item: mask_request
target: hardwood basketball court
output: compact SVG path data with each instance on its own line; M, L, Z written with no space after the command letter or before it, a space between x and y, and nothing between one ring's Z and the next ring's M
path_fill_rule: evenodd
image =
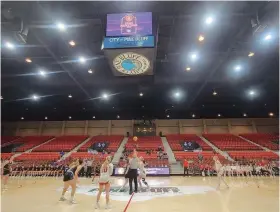
M197 212L279 212L279 178L264 177L258 178L234 177L225 177L230 186L230 190L224 187L219 191L215 190L217 181L216 177L179 177L148 177L147 181L152 187L150 193L143 188L141 192L134 195L129 205L128 204L130 196L127 192L119 192L117 191L123 183L124 179L119 177L113 178L112 186L111 199L112 209L105 210L105 197L102 196L99 210L94 209L96 198L96 184L92 184L91 179L80 179L79 187L77 190L76 198L77 204L71 205L68 201L64 202L58 202L63 184L61 179L48 178L46 179L40 179L33 185L33 179L25 179L21 181L22 187L18 188L18 179L10 179L7 191L2 191L1 202L1 212L80 212L101 211L122 212L127 206L127 212L147 212L152 211L169 212L173 211L180 212L192 211ZM71 195L67 191L66 198Z

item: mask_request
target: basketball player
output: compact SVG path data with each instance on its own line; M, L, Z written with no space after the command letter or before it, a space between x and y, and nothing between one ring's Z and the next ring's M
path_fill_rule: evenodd
M229 188L228 184L225 181L223 177L224 168L220 161L219 160L219 159L216 152L215 151L213 158L215 165L215 169L217 173L218 180L218 184L216 189L219 190L220 188L221 181L223 181L223 182L227 187L228 188Z
M64 186L61 198L60 197L60 201L65 201L66 199L64 196L69 187L71 186L71 194L70 203L75 204L74 197L77 185L78 176L79 172L83 166L83 160L80 160L78 159L70 165L68 170L65 171L63 180L64 182Z
M105 188L106 196L106 204L105 209L110 209L111 207L109 204L110 185L110 177L113 173L113 165L111 162L111 157L107 155L106 159L102 165L100 171L99 187L99 191L98 191L96 204L95 209L99 209L100 207L99 202L101 194L104 188Z
M142 187L142 186L141 179L142 181L148 188L150 191L150 188L148 184L145 180L146 176L146 172L145 167L146 164L143 158L143 157L138 158L140 159L139 166L140 173L138 178L138 182L140 186L141 189Z
M6 161L2 164L4 164L3 167L3 190L7 190L7 185L10 174L12 170L11 169L10 165L10 161Z

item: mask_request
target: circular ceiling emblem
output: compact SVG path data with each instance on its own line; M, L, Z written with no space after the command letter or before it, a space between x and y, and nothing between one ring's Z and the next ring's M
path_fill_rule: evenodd
M119 55L113 60L113 65L118 72L128 75L137 75L145 73L150 67L150 62L145 56L135 53L131 52L127 52Z

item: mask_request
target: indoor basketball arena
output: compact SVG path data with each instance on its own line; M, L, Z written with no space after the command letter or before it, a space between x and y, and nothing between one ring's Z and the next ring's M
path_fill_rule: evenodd
M189 2L126 1L44 2L13 2L3 1L1 5L1 206L2 212L88 212L92 211L135 212L279 212L279 9L279 1Z

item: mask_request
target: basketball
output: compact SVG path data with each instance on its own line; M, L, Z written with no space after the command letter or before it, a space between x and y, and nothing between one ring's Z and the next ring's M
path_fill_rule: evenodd
M135 135L133 138L133 141L137 141L138 139L137 135L136 137Z

